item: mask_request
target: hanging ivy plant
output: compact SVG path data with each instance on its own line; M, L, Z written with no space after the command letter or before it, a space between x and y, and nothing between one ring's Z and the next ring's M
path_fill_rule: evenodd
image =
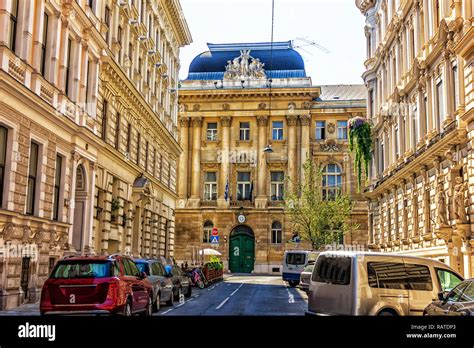
M349 120L348 124L349 128L349 149L355 156L354 163L358 178L358 191L360 191L362 181L363 167L364 169L367 183L368 179L369 166L372 155L372 127L364 117L356 117Z

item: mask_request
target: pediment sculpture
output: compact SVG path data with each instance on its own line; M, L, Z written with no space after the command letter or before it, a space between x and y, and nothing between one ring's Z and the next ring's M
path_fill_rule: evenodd
M255 58L250 55L251 50L240 50L240 56L235 58L231 61L227 61L227 65L225 69L224 79L234 79L236 80L246 78L255 78L257 79L266 78L266 76L264 68L265 64L261 62L259 58Z

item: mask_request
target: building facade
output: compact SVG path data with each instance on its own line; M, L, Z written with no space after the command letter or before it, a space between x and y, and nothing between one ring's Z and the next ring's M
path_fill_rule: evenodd
M146 257L173 256L176 189L176 166L180 153L177 124L177 91L179 63L179 48L190 43L191 38L178 1L87 1L83 0L37 1L5 0L0 5L0 68L0 251L0 309L15 307L22 303L38 300L42 284L57 259L67 254L101 254L124 253Z
M368 117L374 124L374 156L366 196L369 202L369 245L372 249L435 258L447 263L466 277L472 277L474 264L472 231L474 227L474 181L472 140L473 134L474 100L473 83L474 51L473 6L471 0L356 0L356 4L366 18L367 56L364 77L368 92Z
M311 155L319 168L323 168L327 185L323 188L329 193L338 188L353 195L354 200L358 201L352 163L347 147L347 120L354 115L365 115L365 91L363 86L313 86L306 74L303 60L288 41L275 43L223 44L208 44L209 50L196 57L190 65L188 78L181 82L179 101L180 143L183 150L179 161L178 200L176 214L176 232L175 255L178 262L200 263L199 249L212 248L212 230L217 228L219 243L216 248L221 254L226 268L233 272L280 273L284 251L292 248L311 249L309 243L293 244L288 242L293 236L292 224L285 211L284 197L289 184L300 181L302 164ZM363 202L357 202L352 219L359 222L359 230L345 236L345 243L366 245L366 209ZM263 150L272 147L271 154Z

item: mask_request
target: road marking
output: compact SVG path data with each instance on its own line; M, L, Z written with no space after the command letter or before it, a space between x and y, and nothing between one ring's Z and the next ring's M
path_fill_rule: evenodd
M217 286L214 286L212 287L206 290L209 291L213 290L213 289Z
M162 315L164 315L173 310L175 308L172 308L162 313Z
M294 295L292 294L288 288L286 290L288 294L289 298L288 303L295 303Z
M228 297L216 307L216 310L220 309L230 298L231 297Z
M238 288L231 293L230 296L232 296L245 284L241 284Z

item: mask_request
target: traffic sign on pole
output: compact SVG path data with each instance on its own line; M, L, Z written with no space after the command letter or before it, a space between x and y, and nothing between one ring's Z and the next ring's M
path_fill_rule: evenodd
M219 242L219 237L217 236L212 236L211 239L211 244L218 244Z
M211 232L212 236L218 236L218 229L215 227L214 227Z

